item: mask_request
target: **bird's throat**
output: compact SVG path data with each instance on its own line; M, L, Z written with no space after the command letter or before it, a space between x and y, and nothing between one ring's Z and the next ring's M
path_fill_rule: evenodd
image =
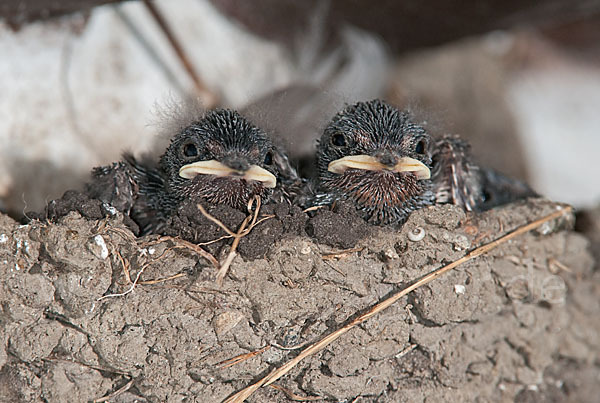
M414 204L413 199L418 198L427 188L429 181L420 180L414 175L410 173L396 173L388 171L367 171L350 169L340 175L333 176L324 181L328 191L333 192L352 202L368 221L377 224L386 224L395 221L394 212L407 210L407 206Z

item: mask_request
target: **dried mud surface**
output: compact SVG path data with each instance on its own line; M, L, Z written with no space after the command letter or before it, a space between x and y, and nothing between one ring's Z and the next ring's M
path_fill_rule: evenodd
M256 226L233 262L222 286L215 284L215 269L206 260L172 240L158 240L156 236L136 238L120 214L85 219L76 210L52 223L36 222L21 226L6 216L0 216L0 340L0 401L49 402L91 401L115 393L110 402L219 402L298 354L297 346L313 342L421 275L464 255L469 249L555 210L557 205L543 200L531 200L479 215L467 215L455 206L438 206L414 212L400 231L362 226L342 211L319 211L312 219L293 209L275 206L266 211L276 216ZM422 287L304 361L276 383L299 396L321 396L324 401L394 402L455 401L594 401L600 392L600 278L585 237L551 222L472 261ZM279 389L262 388L247 400L251 402L287 402L291 399ZM225 360L266 347L272 346L246 360L230 366L220 364ZM197 227L189 213L178 214L176 228ZM424 239L414 242L407 236L419 226L425 231ZM244 218L243 214L227 223L234 230ZM221 261L226 249L210 251ZM132 292L124 294L139 275L139 282ZM212 230L201 235L216 237L224 234ZM331 256L344 247L354 251Z

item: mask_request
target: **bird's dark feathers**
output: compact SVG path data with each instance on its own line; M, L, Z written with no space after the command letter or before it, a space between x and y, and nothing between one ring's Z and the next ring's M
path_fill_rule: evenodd
M474 164L470 155L470 147L466 142L455 136L446 136L435 143L434 163L434 169L432 173L432 178L434 185L434 192L436 196L436 202L441 203L450 203L459 205L468 211L473 211L477 209L481 206L485 198L482 186L480 167Z
M455 136L446 136L436 142L433 158L434 169L432 173L433 190L436 196L436 203L451 203L461 206L467 211L483 211L524 198L539 196L528 185L518 180L510 178L494 170L476 165L470 153L470 146L463 140Z
M361 102L347 107L336 115L324 130L317 149L317 162L319 175L317 189L306 205L318 205L331 204L336 200L347 200L354 204L358 212L369 222L380 225L404 223L411 211L437 203L451 203L459 205L469 211L479 211L535 194L527 185L476 165L470 155L467 143L455 137L448 136L438 140L432 139L424 128L413 122L411 115L380 100ZM377 158L383 165L389 165L399 158L408 157L419 161L431 170L431 179L418 179L410 172L396 172L388 170L372 170L348 169L340 174L328 171L328 164L341 158L354 155L366 155Z
M348 106L334 117L324 130L317 147L318 182L310 183L299 177L283 150L275 146L267 134L238 113L230 110L214 110L194 119L188 124L182 125L157 163L140 162L129 154L124 155L123 161L93 170L93 182L87 186L87 194L109 204L128 215L137 223L143 233L159 232L184 199L200 198L211 204L222 204L245 211L248 201L256 195L264 201L294 201L304 206L329 205L338 200L348 201L365 220L376 225L402 224L412 211L437 203L454 203L470 211L479 211L535 194L527 185L476 165L470 155L468 144L456 137L448 136L435 141L422 126L415 123L411 115L380 100L373 100ZM240 173L255 165L277 177L276 188L267 187L263 181L247 180L240 174L226 176L198 175L190 179L179 176L180 168L191 163L214 160ZM340 171L329 172L329 164L342 158L360 155L364 161L378 161L367 169L345 168ZM422 167L420 173L431 170L431 177L425 180L413 171L397 168L398 161Z
M135 201L135 196L139 191L138 186L132 175L129 167L126 162L118 162L111 165L94 168L92 172L92 182L86 185L86 192L90 197L104 201L118 210L128 214L131 210Z
M278 171L289 163L283 151L275 148L267 134L235 111L219 109L210 111L183 127L172 138L170 144L157 164L141 162L129 154L125 154L122 162L94 170L94 181L89 188L98 198L113 204L117 202L119 210L131 215L144 233L160 232L169 217L184 199L201 198L212 204L224 204L234 208L245 210L249 200L257 194L265 204L273 194L273 189L265 187L262 182L247 181L241 177L231 176L219 177L211 175L198 175L191 179L182 178L178 172L185 165L199 161L215 160L242 172L255 164L271 173L277 178L276 193L282 197L287 194L281 189L285 180ZM299 179L291 166L284 170L290 181Z
M368 102L362 102L349 106L335 116L326 128L319 142L317 153L317 161L319 176L318 191L311 204L329 204L336 200L348 200L355 204L358 212L369 222L380 225L387 224L403 223L411 211L434 203L434 198L429 181L417 180L412 173L401 173L386 171L366 171L350 169L342 174L330 173L327 168L331 162L344 157L354 155L368 155L377 157L381 160L408 157L416 159L430 168L432 162L429 149L430 137L422 127L412 122L410 114L401 111L379 100ZM340 140L339 136L343 136L344 140Z

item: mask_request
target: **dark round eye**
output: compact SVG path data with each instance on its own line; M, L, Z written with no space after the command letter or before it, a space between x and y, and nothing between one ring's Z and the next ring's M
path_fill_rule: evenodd
M341 147L346 145L346 140L344 135L342 134L334 134L331 138L331 142L333 145Z
M487 202L491 200L491 195L487 190L483 190L482 195L481 194L483 203L484 202Z
M271 151L270 151L265 155L264 164L267 165L272 165L273 161L273 155Z
M183 149L183 152L186 157L195 157L198 155L198 151L196 146L194 144L190 143L188 144L186 144Z
M425 140L420 140L417 144L415 148L415 152L418 154L425 154L426 144Z

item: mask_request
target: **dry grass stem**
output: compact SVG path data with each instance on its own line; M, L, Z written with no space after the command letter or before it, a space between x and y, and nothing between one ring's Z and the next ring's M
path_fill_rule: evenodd
M493 241L476 248L461 258L423 276L395 294L375 305L365 313L357 317L340 328L307 347L300 354L258 381L233 395L224 402L229 403L238 403L242 402L258 389L263 386L268 386L287 373L303 359L318 352L354 327L364 322L390 306L409 293L441 276L460 265L481 255L518 236L536 228L544 223L560 217L571 211L572 207L567 207L520 227Z
M548 258L548 264L549 266L553 266L557 268L566 272L571 273L573 272L573 270L561 262L554 258L550 258L549 260Z
M136 242L137 238L129 231L125 230L121 228L114 228L110 227L112 228L107 228L107 233L108 231L113 232L119 234L122 238L129 242L134 243Z
M348 256L356 252L361 252L364 248L362 247L358 247L360 248L354 248L348 249L333 253L325 254L322 255L322 259L327 260L337 260Z
M324 400L324 398L319 396L303 396L299 395L284 387L276 384L271 384L270 387L274 389L278 390L284 393L287 397L289 399L293 401L303 402L308 401L313 401Z
M202 243L196 244L181 239L168 236L163 236L156 240L143 244L146 246L157 244L166 241L172 241L176 248L186 248L192 250L206 259L218 270L216 278L217 283L221 285L223 280L227 273L228 269L236 255L236 250L241 238L245 236L257 225L266 220L274 217L274 215L263 216L259 221L258 216L260 211L261 203L260 197L256 196L248 202L248 211L250 215L244 219L237 232L234 232L230 229L220 220L208 213L201 204L196 204L199 211L210 221L217 225L227 234L217 239ZM234 238L231 248L226 258L222 264L211 254L200 246L211 244L228 238ZM183 276L179 274L165 279L148 281L142 283L144 284L153 284Z
M124 296L132 292L138 284L143 284L139 281L140 277L146 268L152 264L165 257L168 251L172 250L172 247L164 250L161 254L151 261L144 264L138 271L134 280L129 288L125 291L121 293L109 294L99 297L96 301L100 301L107 298ZM131 282L130 274L125 263L125 260L121 257L119 252L117 250L117 255L121 258L121 262L123 265L123 269L129 282Z
M404 349L400 352L394 356L395 359L400 358L404 356L417 347L417 344L413 344L408 347Z
M257 221L256 221L252 224L251 225L247 231L250 232L251 229L263 222L269 219L271 219L275 217L275 215L264 215Z
M219 269L219 262L214 256L197 245L179 238L175 238L168 236L164 236L158 239L161 241L171 241L175 243L176 247L180 247L186 248L195 252L203 257L211 263L215 268Z
M55 358L43 358L42 361L57 362L64 362L81 365L82 366L100 371L128 376L131 377L131 373L112 368L107 367L103 367L95 365L72 360L71 359Z
M160 279L148 280L138 282L138 284L143 285L152 285L172 280L182 277L186 276L186 274L184 273L180 273L164 278Z
M331 264L332 263L326 262L327 266L338 273L343 276L346 276L346 273L345 273L340 269Z
M218 271L216 277L216 281L219 286L221 286L231 264L236 255L237 248L241 239L249 233L258 224L270 218L275 217L272 215L266 216L258 220L258 216L261 208L261 200L259 196L254 196L248 203L247 208L250 215L244 219L236 233L234 233L221 221L208 213L199 203L197 207L204 216L224 230L228 235L227 237L233 237L234 239L232 243L231 248L226 258L222 264L218 265ZM208 243L216 242L217 240L211 241ZM221 237L219 240L226 237Z
M238 232L234 238L231 248L225 260L219 269L216 276L216 281L219 286L221 286L223 281L232 262L236 255L236 251L240 241L242 237L241 235L245 229L246 225L251 218L251 215L243 221L239 228Z
M314 206L307 208L302 211L305 213L318 210L319 209L327 207L328 206Z
M197 245L200 246L204 246L212 244L220 241L226 239L232 238L234 236L229 235L225 235L218 238L210 241L198 243Z
M137 285L140 277L146 267L147 266L143 266L138 272L135 279L129 288L125 291L121 293L109 294L102 296L97 299L97 301L100 301L104 299L115 297L121 297L133 292L133 291Z
M217 94L209 89L198 74L188 54L184 49L179 39L177 39L171 25L160 10L149 0L143 0L145 5L164 35L171 48L177 57L193 83L197 95L201 98L203 106L210 110L219 104L219 98Z
M271 342L270 345L279 349L284 350L296 350L302 348L306 345L308 344L308 342L304 342L297 345L288 347L284 346L282 346L274 342Z
M132 283L129 271L129 265L128 261L127 263L118 250L116 251L115 251L117 256L119 259L122 265L124 274L127 281L127 283Z
M114 398L130 389L133 384L134 380L135 379L132 379L116 391L104 397L97 399L93 400L94 403L108 402L109 401Z
M267 345L262 348L258 350L251 352L242 354L223 361L216 365L222 368L227 368L237 364L245 361L262 353L267 350L272 346Z
M197 204L197 207L200 211L207 219L211 221L217 225L227 233L230 237L234 237L236 234L232 232L229 228L218 219L207 212L201 204Z

